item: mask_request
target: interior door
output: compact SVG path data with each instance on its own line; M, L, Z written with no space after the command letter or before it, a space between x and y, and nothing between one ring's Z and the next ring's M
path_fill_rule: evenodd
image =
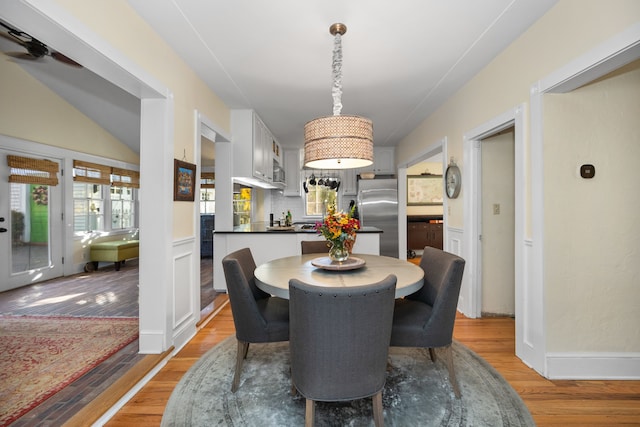
M0 257L0 291L2 291L61 276L63 272L62 257L63 240L62 227L62 185L49 185L9 182L9 176L13 169L7 165L7 155L43 158L39 156L33 156L23 153L16 153L8 150L0 149L0 246L4 255ZM49 158L50 161L60 164L59 160ZM26 172L37 175L37 171Z

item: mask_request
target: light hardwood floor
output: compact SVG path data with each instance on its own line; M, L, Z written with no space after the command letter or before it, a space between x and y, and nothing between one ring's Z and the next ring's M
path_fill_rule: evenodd
M494 366L519 394L529 409L538 426L640 426L640 381L554 381L546 380L521 362L515 355L515 321L510 318L469 319L459 315L456 321L454 338L469 347ZM188 369L209 349L235 332L230 307L228 303L167 365L105 425L112 427L159 426L166 404L176 384Z

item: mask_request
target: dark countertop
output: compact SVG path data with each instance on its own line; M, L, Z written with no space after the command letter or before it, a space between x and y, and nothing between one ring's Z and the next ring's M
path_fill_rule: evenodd
M443 220L443 216L441 215L408 215L407 218L407 222L428 222L434 220Z
M234 227L233 231L214 231L214 233L221 234L244 233L299 233L316 234L316 232L313 228L313 224L294 224L293 229L277 229L269 230L269 226L267 222L258 222L251 224L246 224ZM374 227L369 227L365 226L356 232L359 233L383 233L381 229ZM312 228L305 228L310 226Z

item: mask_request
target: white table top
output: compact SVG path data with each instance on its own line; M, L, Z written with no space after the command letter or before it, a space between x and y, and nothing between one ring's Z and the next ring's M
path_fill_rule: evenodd
M397 275L396 298L402 297L410 294L422 288L424 273L420 267L406 261L391 257L361 254L352 255L365 261L365 265L359 269L343 271L327 271L312 265L311 260L327 256L319 253L299 255L276 259L258 266L255 271L256 285L264 291L281 298L289 299L289 280L295 278L309 284L328 287L355 287L370 284L380 281L390 274Z

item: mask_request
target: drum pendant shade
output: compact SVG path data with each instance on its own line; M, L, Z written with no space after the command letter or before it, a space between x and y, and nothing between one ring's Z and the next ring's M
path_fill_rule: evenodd
M315 119L305 124L304 130L305 142L305 152L304 163L307 167L323 169L343 169L364 167L373 164L373 142L372 138L373 126L371 120L357 116L337 115L339 116L328 116Z

